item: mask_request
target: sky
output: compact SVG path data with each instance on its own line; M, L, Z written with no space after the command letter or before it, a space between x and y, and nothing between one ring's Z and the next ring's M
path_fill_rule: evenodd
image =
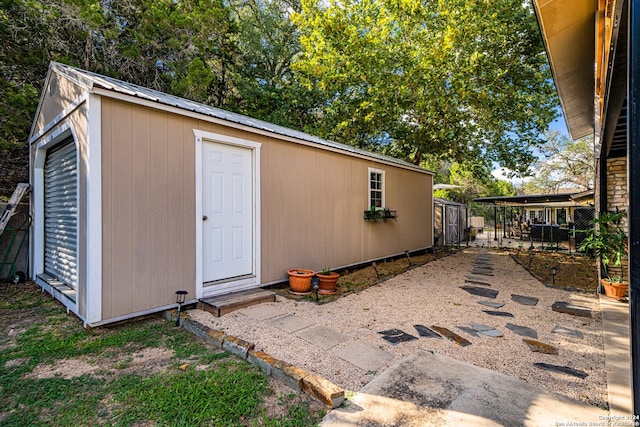
M559 117L550 124L549 130L553 130L557 131L561 134L569 138L568 130L562 110L558 108ZM500 168L499 165L495 164L495 167L492 171L492 175L498 179L512 182L518 188L522 183L524 179L518 178L510 178L504 175L503 168Z

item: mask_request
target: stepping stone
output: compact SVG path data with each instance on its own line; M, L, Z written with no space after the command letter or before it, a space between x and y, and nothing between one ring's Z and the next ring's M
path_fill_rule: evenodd
M495 329L494 327L482 324L472 322L468 324L476 331L479 332L483 331L487 331Z
M522 339L529 347L533 352L538 352L546 354L554 355L558 355L558 351L557 347L538 341L530 339Z
M479 270L472 270L471 272L472 274L476 274L488 276L494 276L494 274L493 273L489 271Z
M560 302L555 302L552 306L552 310L557 312L569 314L576 316L583 317L591 318L592 316L591 310L589 308L570 304L570 303L562 301L558 301Z
M479 301L476 303L481 304L489 307L496 308L500 308L504 306L505 304L500 302L492 301Z
M465 282L466 283L475 284L485 286L490 286L492 285L488 283L483 281L473 280L466 279Z
M442 338L441 336L429 328L423 325L414 325L414 327L418 333L420 337L437 338Z
M469 323L472 328L477 332L486 336L495 337L502 337L503 335L500 331L490 326L482 324L474 323Z
M384 339L392 344L396 344L402 342L406 342L418 339L417 337L408 334L401 330L397 329L391 329L383 331L377 333L383 335L382 339Z
M577 377L583 379L589 375L585 372L566 366L561 366L555 365L539 362L533 364L540 369L549 370L555 372L563 373Z
M494 299L498 296L499 291L485 288L468 286L461 286L460 288L473 295Z
M525 336L530 338L537 339L538 337L537 331L531 328L523 326L516 325L511 323L506 323L506 327L515 333L521 336Z
M474 265L472 268L475 270L481 270L486 271L493 272L494 269L490 266L486 265Z
M538 304L539 299L535 297L524 296L520 295L512 294L511 297L512 301L513 301L522 305L530 306L534 306Z
M471 263L477 266L491 268L491 262L488 260L476 260Z
M467 279L472 280L485 281L487 280L486 277L472 275L469 275L465 276Z
M463 326L455 326L459 329L474 337L479 337L480 335L473 329L469 327Z
M557 324L551 332L553 333L560 334L568 336L571 336L582 339L583 335L580 331L567 328Z
M284 316L265 322L265 323L269 325L284 331L288 333L292 333L297 331L308 327L316 323L311 319L291 314Z
M260 304L242 309L238 312L258 320L265 320L284 315L287 313L278 307L272 305L264 304Z
M502 311L498 311L482 310L485 313L494 316L508 317L512 317L513 319L514 315L511 313Z
M348 340L348 337L336 331L326 327L319 326L311 328L305 329L295 334L300 338L323 350L327 350L334 347L339 344Z
M375 372L395 357L390 353L381 349L379 346L375 346L366 342L356 341L356 342L346 343L336 354L342 359L350 363L367 372Z
M454 342L463 347L471 345L471 342L449 330L445 328L432 325L431 328L432 329L441 335L444 336Z
M499 330L495 329L492 330L480 332L478 333L491 337L502 337L503 335Z

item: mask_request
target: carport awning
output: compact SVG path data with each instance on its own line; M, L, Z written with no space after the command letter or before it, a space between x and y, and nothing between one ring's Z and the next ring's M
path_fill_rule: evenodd
M542 205L547 206L579 206L584 204L578 201L578 197L583 200L585 199L585 195L590 191L591 195L591 200L593 200L593 189L586 192L559 194L528 195L512 196L502 196L479 198L474 199L474 202L488 204L512 206L538 206Z

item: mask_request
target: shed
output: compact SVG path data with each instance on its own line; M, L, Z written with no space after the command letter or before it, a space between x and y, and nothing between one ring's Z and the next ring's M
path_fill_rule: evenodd
M187 301L275 284L286 280L286 269L303 267L318 270L327 265L336 269L431 247L433 242L432 197L433 173L407 162L318 138L310 135L58 63L51 63L30 136L30 178L33 189L31 210L34 220L31 246L30 276L91 327L175 307L175 291L187 290ZM366 221L363 213L373 205L398 212L395 220Z
M468 220L467 206L464 204L445 199L434 197L434 240L437 245L444 245L459 244L467 239L466 233Z

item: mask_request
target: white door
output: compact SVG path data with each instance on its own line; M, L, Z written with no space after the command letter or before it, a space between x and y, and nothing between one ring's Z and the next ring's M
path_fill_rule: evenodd
M254 274L253 255L254 251L253 208L254 201L253 192L254 183L252 153L251 149L226 144L203 141L202 169L203 173L202 194L203 234L203 283L245 276Z

